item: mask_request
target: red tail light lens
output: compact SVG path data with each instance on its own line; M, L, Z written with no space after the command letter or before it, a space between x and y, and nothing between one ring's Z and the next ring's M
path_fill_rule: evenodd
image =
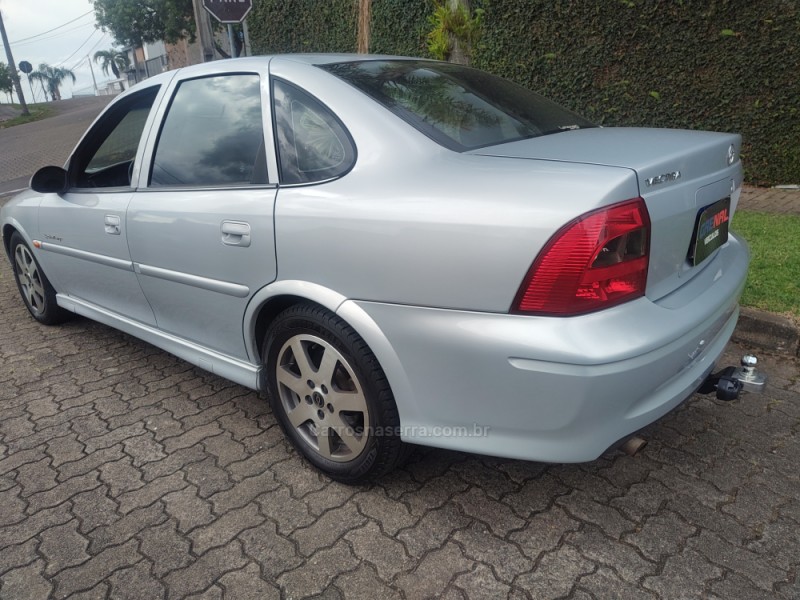
M560 229L546 245L535 260L522 284L512 307L512 312L562 316L574 315L603 309L644 295L649 261L650 219L643 198L636 198L585 214Z

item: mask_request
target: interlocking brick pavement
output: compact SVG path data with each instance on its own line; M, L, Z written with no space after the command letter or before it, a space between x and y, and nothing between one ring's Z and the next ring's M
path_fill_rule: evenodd
M39 326L28 316L18 296L7 261L1 261L0 278L0 598L260 598L487 598L658 599L705 598L723 600L800 597L800 439L800 363L785 357L761 357L771 378L767 393L726 404L699 395L644 433L650 444L635 458L616 452L585 465L546 465L420 448L404 468L371 485L350 487L329 481L312 470L286 443L263 398L117 331L80 318L57 329ZM736 361L740 350L731 346L726 361Z
M739 208L748 211L783 214L800 215L800 189L764 188L745 186L742 192L739 203Z
M402 598L554 598L717 599L800 598L800 441L800 364L788 358L763 356L762 363L771 376L767 393L728 404L698 396L645 432L650 444L636 458L614 453L586 465L546 465L420 448L406 467L372 485L353 488L333 483L311 470L286 443L264 400L252 392L197 369L142 342L98 324L80 319L59 328L43 328L30 319L18 298L8 264L2 256L0 274L0 598ZM102 104L75 103L73 114L0 131L2 147L11 149L0 166L0 190L23 186L36 164L61 163ZM739 208L800 215L800 191L745 187ZM736 363L740 350L732 346L726 360Z

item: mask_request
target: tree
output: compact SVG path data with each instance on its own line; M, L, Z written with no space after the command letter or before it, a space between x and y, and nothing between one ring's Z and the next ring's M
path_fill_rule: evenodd
M174 43L181 39L187 38L192 43L195 38L195 23L192 0L93 0L96 20L103 31L110 32L120 44L133 46L160 41Z
M95 63L99 63L104 74L108 75L110 70L115 78L119 79L121 72L126 70L129 66L128 54L113 48L109 50L97 51L93 56ZM124 91L123 81L119 81L120 91Z
M72 70L61 67L55 67L51 66L46 63L41 63L36 70L28 76L32 79L40 81L44 87L46 87L53 101L61 100L60 87L67 78L71 78L75 84L76 78Z
M358 5L358 18L357 41L357 53L369 53L370 40L371 6L373 0L359 0Z
M13 81L9 67L4 63L0 61L0 92L6 93L11 100L13 94L14 86Z

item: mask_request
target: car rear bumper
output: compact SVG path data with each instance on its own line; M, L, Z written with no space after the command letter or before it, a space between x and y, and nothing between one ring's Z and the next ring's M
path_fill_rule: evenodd
M470 312L366 302L355 302L380 329L395 356L387 361L376 351L395 393L402 424L401 435L408 442L505 457L551 462L580 462L593 460L618 441L665 415L693 393L713 368L735 328L739 312L737 302L745 283L748 261L747 247L733 236L696 276L672 294L654 303L645 297L598 313L568 318L556 318Z

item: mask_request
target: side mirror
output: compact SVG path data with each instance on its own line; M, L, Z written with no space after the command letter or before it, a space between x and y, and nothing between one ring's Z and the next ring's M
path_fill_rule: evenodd
M41 193L53 193L60 194L66 192L68 188L68 176L67 171L60 167L52 166L47 166L38 170L32 177L30 183L30 187L35 191Z

